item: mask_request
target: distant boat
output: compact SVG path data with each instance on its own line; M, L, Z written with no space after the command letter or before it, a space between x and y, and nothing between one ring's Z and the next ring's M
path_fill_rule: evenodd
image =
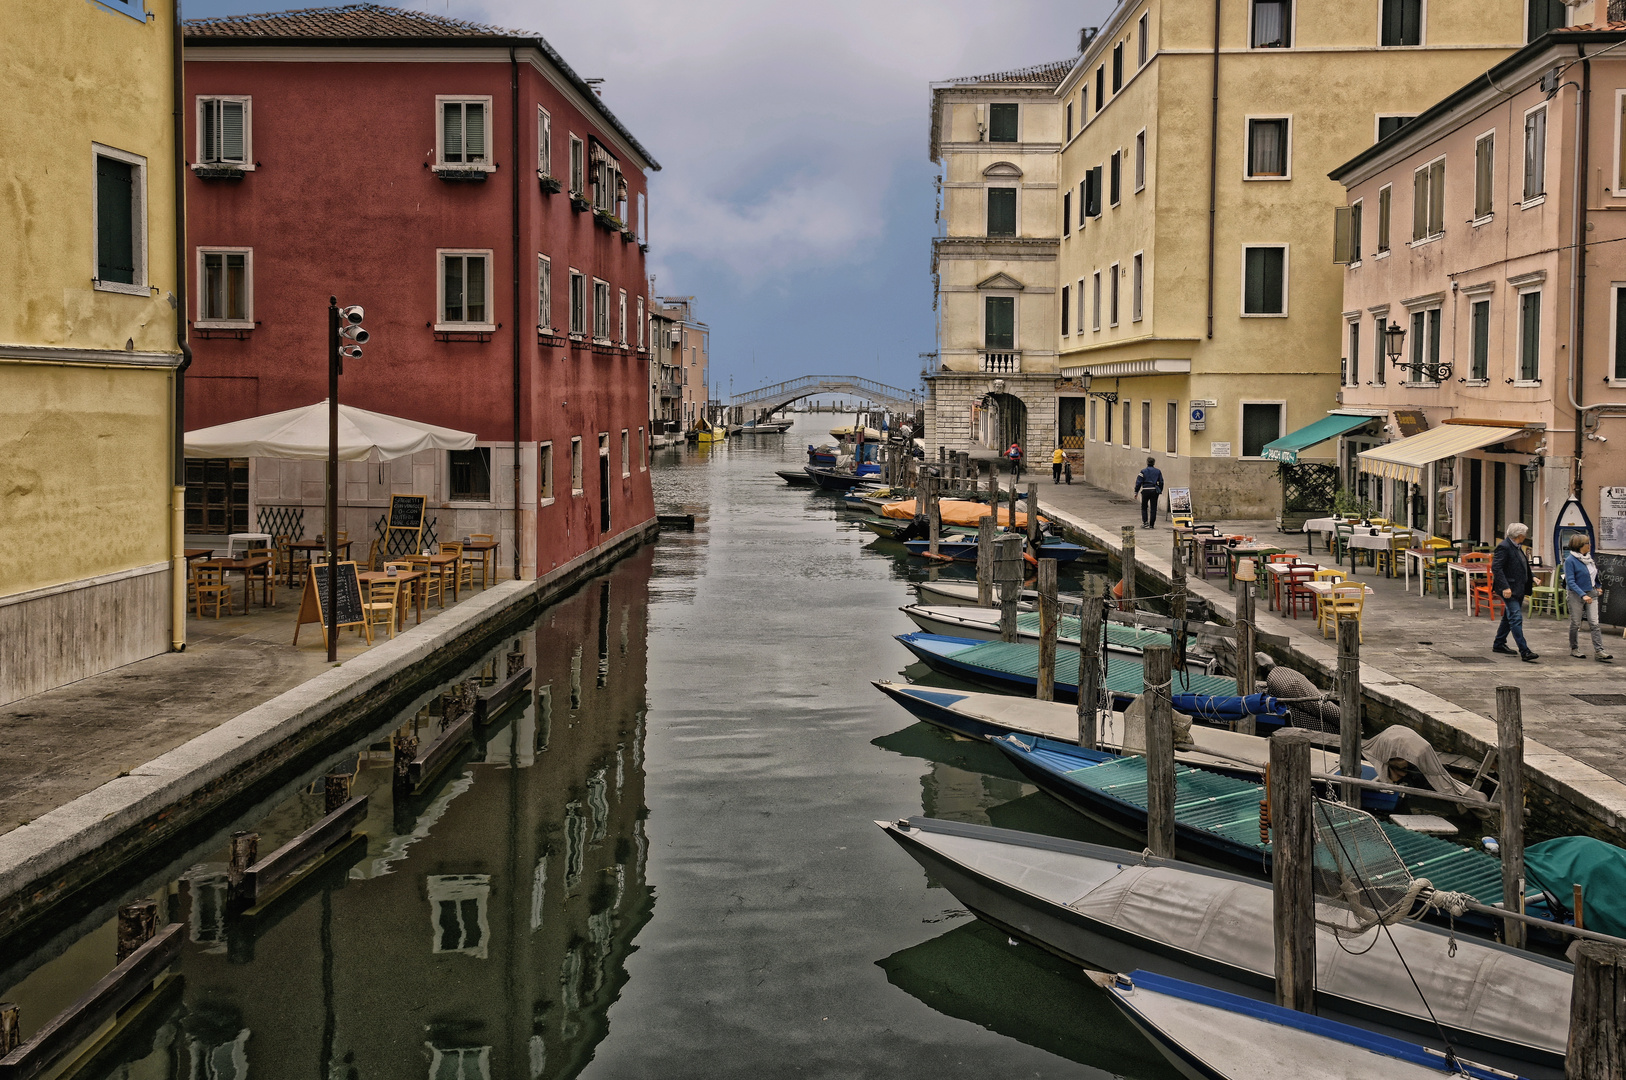
M920 581L914 583L919 598L923 604L939 606L959 606L976 607L979 603L978 586L973 582L939 580L935 581ZM1033 610L1038 600L1037 590L1024 589L1021 594L1019 610ZM1066 597L1076 603L1080 597Z
M726 428L714 426L702 418L695 432L695 436L698 443L703 445L722 442L727 438Z
M740 428L740 432L747 435L756 434L783 434L793 426L793 421L771 421L757 422L753 421L743 424Z
M1106 991L1114 1003L1182 1075L1199 1080L1348 1080L1357 1077L1391 1080L1431 1080L1443 1076L1468 1077L1478 1080L1508 1080L1510 1074L1460 1059L1451 1065L1442 1053L1409 1040L1380 1034L1348 1024L1138 969L1125 976L1088 971L1089 978Z
M792 486L814 486L814 479L803 469L796 470L775 470L776 474Z
M861 431L863 440L867 442L878 442L882 440L882 434L878 429L848 425L831 429L829 435L843 442L856 442Z

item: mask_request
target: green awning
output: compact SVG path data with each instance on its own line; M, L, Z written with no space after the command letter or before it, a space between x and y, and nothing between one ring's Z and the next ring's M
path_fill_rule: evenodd
M1335 413L1327 416L1309 425L1269 443L1263 448L1261 456L1265 459L1290 464L1296 463L1300 452L1309 447L1344 434L1380 418L1368 415L1352 415Z

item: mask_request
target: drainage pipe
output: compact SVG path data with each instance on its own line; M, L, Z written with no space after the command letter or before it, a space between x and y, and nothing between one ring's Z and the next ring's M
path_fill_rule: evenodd
M519 86L516 47L510 46L511 81L511 209L512 217L511 256L512 301L511 306L513 429L513 578L520 579L522 532L520 504L521 486L521 380L522 364L520 302L520 241Z
M1221 20L1221 0L1214 0L1212 61L1211 120L1209 155L1209 212L1207 246L1207 339L1214 337L1214 286L1217 200L1217 145L1219 98L1219 77Z
M174 159L174 231L176 340L182 358L173 375L173 469L171 499L171 651L184 651L186 643L187 565L184 554L185 455L184 450L185 412L185 375L194 357L187 341L185 182L186 169L183 58L183 36L179 0L173 0L172 35L172 88Z

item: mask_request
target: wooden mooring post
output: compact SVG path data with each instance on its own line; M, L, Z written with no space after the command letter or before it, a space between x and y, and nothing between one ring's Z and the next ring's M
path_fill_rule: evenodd
M21 1045L22 1041L20 1022L20 1009L17 1004L9 1002L0 1002L0 1057L4 1057Z
M1153 854L1167 858L1175 858L1176 790L1171 693L1171 648L1163 645L1147 645L1144 650L1144 688L1146 706L1145 735L1148 821L1147 828L1147 845Z
M1013 475L1009 491L1007 527L1012 533L1016 535L1016 527L1017 481Z
M976 575L978 590L978 606L984 608L994 607L994 542L996 531L993 514L985 514L979 521L977 564Z
M1340 774L1359 779L1362 774L1362 697L1360 675L1360 620L1352 615L1339 616L1337 626L1337 684L1340 708ZM1359 807L1359 789L1349 783L1342 786L1342 798L1346 805Z
M934 477L927 477L924 481L926 492L926 516L928 535L928 551L931 556L936 557L940 552L940 537L941 529L940 508L938 502L938 487L941 479Z
M1626 948L1601 942L1581 941L1575 951L1570 1020L1565 1069L1566 1080L1626 1080Z
M1077 710L1078 744L1086 749L1095 749L1099 740L1098 706L1101 684L1101 630L1104 614L1102 597L1092 592L1084 601L1080 618L1080 648Z
M1235 626L1237 633L1235 649L1236 678L1239 696L1247 697L1255 692L1253 580L1239 580L1235 601ZM1250 735L1256 734L1256 718L1251 714L1246 714L1236 723L1236 731Z
M1001 616L1000 620L1001 640L1007 642L1017 642L1017 611L1022 579L1021 570L1021 554L1022 536L1017 533L1003 533L995 539L995 574L999 587Z
M1525 880L1524 851L1524 741L1520 692L1517 686L1498 686L1496 690L1498 742L1498 800L1501 806L1500 846L1503 906L1522 914ZM1526 930L1524 924L1513 919L1504 919L1503 942L1518 949L1526 946Z
M158 904L150 898L119 907L117 917L116 962L121 963L125 960L155 935L158 929Z
M1313 795L1311 785L1311 735L1303 729L1283 728L1270 737L1268 805L1271 829L1275 974L1275 1004L1302 1012L1313 1012L1316 957L1313 879Z
M988 462L988 494L990 504L995 508L997 517L997 511L1000 500L999 473L999 464L996 460Z
M1131 526L1124 526L1121 531L1122 555L1122 595L1123 611L1136 611L1135 597L1136 562L1136 551L1135 528Z
M1045 558L1038 561L1037 574L1037 585L1039 597L1040 635L1036 696L1039 701L1054 701L1054 696L1058 625L1057 560Z
M1027 536L1030 549L1036 557L1039 531L1038 498L1039 484L1030 481L1027 485Z

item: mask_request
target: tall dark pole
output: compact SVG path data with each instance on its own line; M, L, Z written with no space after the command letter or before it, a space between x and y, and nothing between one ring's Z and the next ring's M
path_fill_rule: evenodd
M336 662L337 625L337 533L338 439L338 405L340 358L339 313L336 296L330 296L329 323L329 393L328 454L326 480L327 495L326 518L328 601L326 614L327 662Z

